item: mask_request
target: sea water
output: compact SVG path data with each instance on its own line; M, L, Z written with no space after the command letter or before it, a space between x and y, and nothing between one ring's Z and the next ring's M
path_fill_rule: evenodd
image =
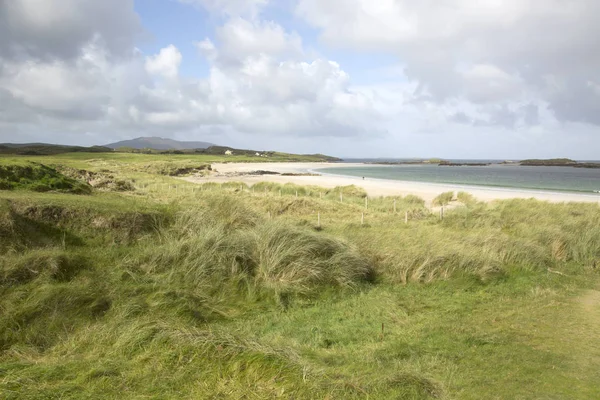
M600 169L543 166L539 167L493 164L486 166L452 166L420 165L367 165L359 167L343 167L319 169L318 172L359 177L418 182L512 188L587 193L592 193L600 191Z

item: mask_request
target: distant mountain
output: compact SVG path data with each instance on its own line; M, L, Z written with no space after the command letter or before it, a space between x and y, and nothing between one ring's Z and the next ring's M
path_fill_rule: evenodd
M0 143L0 147L7 148L16 148L37 147L42 146L53 147L64 147L65 145L52 144L46 143L41 143L35 142L37 143ZM74 147L80 147L78 146L71 146Z
M34 155L52 155L65 153L80 152L98 153L107 152L112 152L113 150L109 148L97 146L87 147L50 144L42 143L28 143L24 144L8 143L0 143L0 154Z
M157 137L141 137L136 139L126 140L102 146L114 149L124 147L136 149L174 150L199 149L205 149L215 145L207 142L181 141Z

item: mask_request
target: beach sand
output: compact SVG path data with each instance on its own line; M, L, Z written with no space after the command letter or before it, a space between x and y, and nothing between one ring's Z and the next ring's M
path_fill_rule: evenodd
M353 167L369 167L365 164L337 163L216 163L211 166L217 172L207 177L190 177L182 178L187 181L196 183L237 181L251 185L259 182L292 183L299 185L311 185L329 188L338 186L355 185L362 188L372 197L414 194L422 198L428 203L441 193L451 191L462 191L470 193L479 200L488 202L495 200L521 198L534 198L540 200L552 202L591 202L600 203L600 195L538 191L522 189L492 188L462 185L429 183L389 180L343 176L331 174L323 174L315 170L322 168ZM280 173L316 173L322 176L247 175L235 176L239 173L248 173L255 171L270 171Z

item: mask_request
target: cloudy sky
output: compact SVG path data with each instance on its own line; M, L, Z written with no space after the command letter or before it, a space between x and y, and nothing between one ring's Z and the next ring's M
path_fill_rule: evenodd
M485 158L569 157L581 159L600 159L600 23L600 0L91 0L0 0L0 142L43 142L92 145L141 136L159 136L185 140L202 140L235 147L303 152L319 152L346 157L412 157Z

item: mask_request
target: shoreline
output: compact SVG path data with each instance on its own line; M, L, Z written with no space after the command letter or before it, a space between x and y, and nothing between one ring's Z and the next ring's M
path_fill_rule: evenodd
M538 200L553 202L575 202L600 203L600 195L566 192L558 192L530 189L525 189L505 187L492 187L471 185L404 181L376 178L365 178L334 174L330 172L320 172L319 169L326 168L359 167L369 167L371 164L355 163L216 163L211 165L217 174L205 177L193 177L181 178L189 182L196 183L216 182L221 183L235 181L251 185L261 182L270 182L282 184L289 183L300 185L308 185L332 188L339 186L355 185L362 188L372 197L401 195L405 196L409 194L419 196L429 203L441 193L451 191L463 191L471 194L480 201L489 202L496 200L513 199L517 198L526 199L534 198ZM304 174L319 174L319 176L248 175L235 175L248 173L261 170L282 173Z

